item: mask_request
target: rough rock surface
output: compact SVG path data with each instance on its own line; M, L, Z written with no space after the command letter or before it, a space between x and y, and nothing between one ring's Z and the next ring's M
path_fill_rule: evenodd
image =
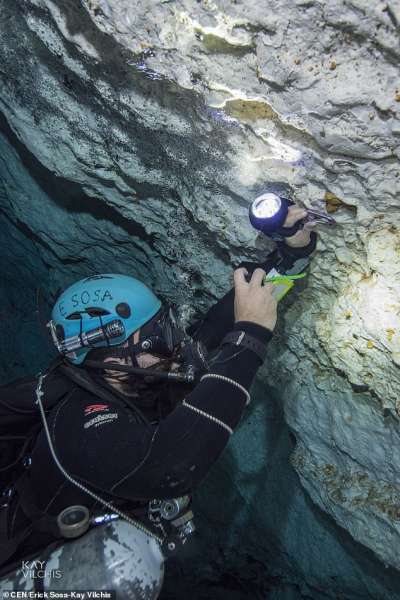
M298 441L291 460L313 501L386 564L400 569L400 335L399 166L400 146L399 9L394 2L356 0L241 2L188 0L132 3L125 0L1 1L0 106L15 146L36 181L21 178L16 151L2 163L1 213L11 256L2 255L8 291L2 293L2 330L8 328L10 306L29 339L35 339L31 313L39 280L50 302L59 289L82 275L109 270L131 273L146 279L158 292L188 308L203 309L229 285L232 262L259 256L268 246L248 227L247 202L267 186L288 192L304 206L322 198L339 223L336 233L322 232L306 288L288 302L262 374L280 390L287 420ZM26 346L12 337L6 350L21 354ZM13 244L20 244L17 258Z

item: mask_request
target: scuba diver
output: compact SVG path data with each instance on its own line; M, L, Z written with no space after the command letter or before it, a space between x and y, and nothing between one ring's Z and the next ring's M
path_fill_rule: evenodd
M74 545L87 537L96 524L119 519L161 544L164 556L182 544L194 529L190 496L223 451L250 401L249 390L257 371L264 361L277 319L277 302L273 283L264 283L266 274L295 275L304 272L316 245L313 223L304 223L307 211L293 204L288 210L275 249L262 264L246 264L234 272L234 287L199 320L185 329L173 307L161 302L147 286L133 277L115 274L100 274L78 281L62 293L54 306L49 327L59 356L43 375L34 379L28 378L2 388L0 395L0 424L12 424L10 439L1 436L0 484L4 490L0 507L0 573L2 577L16 569L25 557L45 556L48 565L52 553L69 539L69 571L74 562L88 560L88 555L73 551ZM11 438L19 442L18 451L12 450ZM156 564L159 571L162 557ZM64 580L60 589L66 589Z

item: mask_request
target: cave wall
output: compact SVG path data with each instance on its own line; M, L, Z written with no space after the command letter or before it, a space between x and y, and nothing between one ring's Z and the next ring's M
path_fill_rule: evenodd
M253 402L230 445L197 492L195 501L196 517L201 535L191 551L190 560L182 561L181 569L167 570L167 577L174 577L174 586L183 586L182 597L189 597L191 588L201 597L208 597L217 600L251 598L274 600L286 600L339 598L348 600L389 598L393 600L400 596L400 579L395 569L382 567L372 552L359 544L311 501L290 464L290 455L293 450L294 442L284 418L280 396L275 390L259 382L252 389ZM208 594L201 595L207 581Z
M247 203L266 186L289 193L306 206L321 197L340 223L334 234L322 231L306 288L287 305L261 376L276 386L284 403L285 417L297 439L291 461L313 502L390 567L400 568L399 466L400 462L399 395L399 202L399 11L392 3L351 1L192 2L141 2L95 0L73 1L29 0L13 3L1 0L0 109L4 116L1 161L1 214L4 237L1 331L8 332L9 320L22 326L27 342L13 336L3 353L14 358L1 362L4 378L21 373L45 359L48 351L34 352L39 288L45 290L44 309L61 289L80 276L103 271L126 272L142 278L161 295L179 303L187 314L205 308L230 285L232 263L262 255L270 245L248 227Z

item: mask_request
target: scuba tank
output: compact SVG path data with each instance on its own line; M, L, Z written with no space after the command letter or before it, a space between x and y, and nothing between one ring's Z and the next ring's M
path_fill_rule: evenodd
M45 591L70 590L115 591L115 600L154 600L159 597L164 577L164 557L158 542L143 531L120 519L116 519L96 526L80 538L65 543L53 550L50 555L44 552L33 560L22 560L18 569L10 573L0 580L0 592L15 591ZM103 519L116 518L110 516Z

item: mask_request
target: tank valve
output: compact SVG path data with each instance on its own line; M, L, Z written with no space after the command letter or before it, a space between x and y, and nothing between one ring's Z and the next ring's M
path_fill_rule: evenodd
M80 537L82 535L89 529L90 523L90 515L89 510L84 506L76 505L65 508L57 517L57 523L62 536L69 539Z

